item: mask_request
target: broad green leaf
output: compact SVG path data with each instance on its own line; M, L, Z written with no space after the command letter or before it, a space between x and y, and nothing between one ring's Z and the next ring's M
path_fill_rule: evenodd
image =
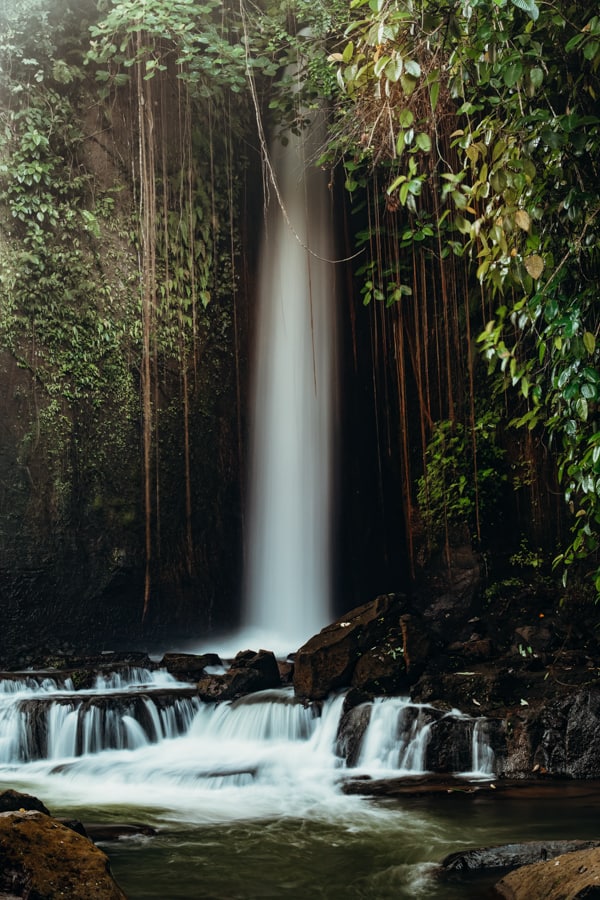
M403 129L409 128L413 124L414 118L413 112L410 109L404 108L398 114L399 123Z
M373 69L375 77L379 78L381 74L384 70L390 61L390 57L387 55L383 55L377 59L374 65L374 69Z
M539 88L543 82L544 74L543 69L539 67L535 67L530 70L529 76L532 84L535 89Z
M503 73L503 79L507 87L513 87L518 82L522 75L523 71L523 65L519 62L514 62L507 66Z
M586 331L583 336L583 341L585 348L589 354L589 355L593 355L596 345L596 339L594 334L590 331Z
M575 406L577 413L579 417L582 421L587 421L588 415L588 402L584 397L580 397L576 402Z
M412 76L415 78L419 78L421 74L421 68L419 64L416 60L407 60L404 65L407 74Z
M389 82L396 83L402 74L403 68L403 59L398 55L394 56L386 66L384 73Z
M400 77L400 82L402 86L404 92L408 97L412 94L416 86L417 79L409 74L406 70Z
M535 0L511 0L513 5L526 12L534 22L539 18L539 9Z
M430 85L429 89L430 97L430 103L432 112L436 112L435 111L438 101L440 88L440 84L438 80L434 80Z

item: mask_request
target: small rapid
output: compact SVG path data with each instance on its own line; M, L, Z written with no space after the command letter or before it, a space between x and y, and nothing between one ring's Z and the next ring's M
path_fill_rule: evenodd
M318 808L328 813L358 799L344 796L343 784L352 777L373 778L422 774L428 771L428 748L437 725L452 718L463 746L457 756L471 776L490 777L494 758L485 741L485 730L479 722L457 712L447 713L397 697L383 698L347 711L343 692L321 703L301 703L289 688L261 692L220 704L202 703L192 686L175 680L165 672L134 670L99 675L92 688L76 690L70 677L30 676L0 680L0 782L29 784L43 796L68 797L70 803L101 805L124 804L171 810L170 816L192 816L194 821L242 820L292 814L300 816ZM344 729L352 734L353 754L341 737Z

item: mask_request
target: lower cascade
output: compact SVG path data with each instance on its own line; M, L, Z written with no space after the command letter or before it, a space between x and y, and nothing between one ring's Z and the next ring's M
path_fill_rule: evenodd
M374 778L412 776L435 770L442 741L444 773L488 778L493 773L493 755L486 739L486 719L473 719L455 710L447 712L398 697L382 698L348 709L344 692L319 703L302 703L294 697L291 687L260 692L217 705L200 701L192 685L179 682L166 673L132 669L125 674L98 678L91 688L76 690L72 680L30 675L0 679L0 780L9 784L25 782L45 795L85 797L87 803L139 802L140 787L146 786L145 804L184 807L202 820L269 817L288 805L291 797L300 812L306 804L342 801L344 783L356 777Z

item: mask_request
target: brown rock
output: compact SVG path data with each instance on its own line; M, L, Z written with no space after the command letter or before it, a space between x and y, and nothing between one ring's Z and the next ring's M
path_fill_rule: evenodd
M490 660L493 655L493 646L490 638L476 638L465 642L454 642L448 647L448 651L454 656L462 657L463 659L471 661L481 661Z
M372 648L361 655L355 666L351 681L352 686L361 691L372 692L377 694L408 691L408 680L402 652L388 648L384 645Z
M221 665L221 659L217 654L211 653L200 654L202 655L183 653L167 653L162 657L161 665L172 675L180 680L193 682L199 680L204 674L204 670L208 667Z
M394 623L398 626L402 607L400 596L391 594L378 596L374 601L352 610L314 636L298 650L294 662L294 688L298 696L315 699L323 699L335 688L350 685L357 661L362 653L378 645Z
M582 900L586 898L600 897L600 848L564 854L552 860L522 867L508 874L495 885L495 895L504 900Z
M8 895L14 898L32 898L44 900L126 900L125 895L112 877L107 856L89 840L74 832L46 814L34 811L0 813L0 895Z

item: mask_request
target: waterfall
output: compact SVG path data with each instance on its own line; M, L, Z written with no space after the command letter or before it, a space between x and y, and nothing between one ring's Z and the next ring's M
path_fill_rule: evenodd
M174 682L165 674L130 670L98 678L99 687L79 690L32 676L16 682L0 681L0 782L11 784L16 778L44 794L75 795L97 804L149 802L148 788L159 805L197 810L197 815L230 819L297 814L314 806L339 809L346 801L340 787L352 777L383 778L420 774L435 769L438 757L446 773L481 776L493 772L493 758L482 722L456 712L445 712L401 698L381 698L346 712L343 692L318 704L305 704L295 697L291 688L264 691L221 704L203 703L188 684ZM341 728L351 718L357 749L354 761L350 761L340 742ZM448 755L443 748L456 745L458 752ZM430 755L437 739L438 752Z
M332 262L333 255L326 174L310 164L318 140L316 123L307 134L289 134L286 147L278 140L271 157L288 223L275 197L271 196L261 254L251 413L251 448L245 626L265 636L264 645L277 651L291 652L330 621L331 491L332 435L334 425L335 305Z

